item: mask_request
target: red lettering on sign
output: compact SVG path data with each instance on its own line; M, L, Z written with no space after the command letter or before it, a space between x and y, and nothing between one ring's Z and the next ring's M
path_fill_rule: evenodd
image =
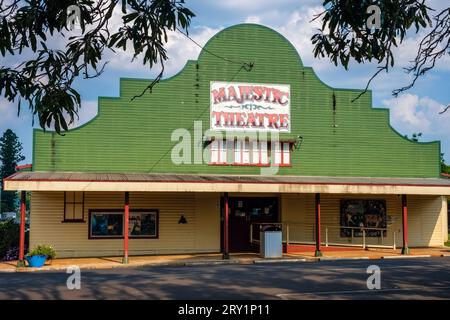
M289 92L285 92L275 88L263 86L252 86L240 85L238 86L230 85L225 87L221 87L217 89L213 89L211 92L214 100L214 104L225 102L235 101L239 103L258 101L264 101L270 103L274 103L282 105L287 105L289 102Z
M278 122L279 118L279 115L277 114L270 114L268 115L269 125L267 126L275 128L279 128Z
M213 90L212 92L214 100L214 104L216 104L221 102L225 100L226 98L225 92L225 88L223 87L218 90Z
M249 113L248 115L247 122L247 126L252 127L256 127L256 121L255 114L253 113Z
M287 114L280 114L280 127L283 128L288 128L289 122L289 115Z

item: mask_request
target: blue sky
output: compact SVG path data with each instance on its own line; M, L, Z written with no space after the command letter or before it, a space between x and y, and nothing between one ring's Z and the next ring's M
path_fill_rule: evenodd
M233 0L221 1L199 0L187 0L186 4L196 15L192 22L190 35L203 46L209 38L222 29L235 24L246 22L258 23L270 27L284 35L298 49L304 65L313 67L320 78L331 86L342 88L363 88L368 80L376 70L376 65L372 64L359 65L352 62L349 71L336 67L326 59L315 59L312 54L311 35L318 29L318 24L309 22L316 13L320 12L322 1L314 0ZM391 108L391 125L402 134L411 136L415 132L422 132L422 141L440 140L446 160L450 163L450 111L443 115L438 114L450 101L450 56L441 60L433 71L418 81L415 87L395 99L391 94L393 90L409 83L410 77L402 71L414 57L421 34L411 33L400 49L396 51L396 67L388 74L383 74L376 78L370 88L373 93L373 107ZM83 104L78 125L83 123L94 117L97 111L97 96L119 96L119 77L153 78L159 69L151 70L137 62L131 63L131 52L117 54L107 54L104 61L109 61L106 71L100 78L77 81L76 86L82 96ZM0 98L0 133L9 128L17 133L24 146L25 163L31 163L32 147L32 122L31 115L25 111L18 118L16 106ZM166 78L180 71L188 59L197 59L200 49L179 33L172 33L169 38L168 49L169 60L166 65ZM9 58L1 62L2 65L14 64L20 61ZM438 7L443 5L443 1L428 1L433 6ZM111 25L119 25L120 19L117 13ZM59 39L55 39L54 43L57 47Z

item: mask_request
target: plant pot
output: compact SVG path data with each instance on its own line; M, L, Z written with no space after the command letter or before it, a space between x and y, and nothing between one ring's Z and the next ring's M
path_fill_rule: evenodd
M33 267L40 268L45 264L46 260L46 256L44 255L37 255L33 256L27 256L26 258L29 267Z

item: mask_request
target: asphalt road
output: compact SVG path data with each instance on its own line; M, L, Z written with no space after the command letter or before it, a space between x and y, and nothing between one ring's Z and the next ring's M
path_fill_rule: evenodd
M81 270L81 289L68 290L66 283L69 274L64 272L0 273L0 299L179 299L334 299L450 299L450 257L444 258L422 258L394 260L370 260L282 263L277 263L250 265L235 265L119 268L104 270ZM381 272L381 290L368 290L366 282L369 276L366 272L368 265L379 265Z

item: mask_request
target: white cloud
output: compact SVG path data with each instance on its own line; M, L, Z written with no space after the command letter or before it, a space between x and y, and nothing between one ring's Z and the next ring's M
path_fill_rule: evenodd
M333 64L327 59L315 59L313 53L313 46L310 39L320 26L319 20L311 21L316 15L323 11L323 6L304 6L296 10L289 12L271 11L257 15L251 15L247 17L245 21L251 23L259 23L267 26L282 34L284 36L293 44L299 53L304 65L313 67L314 69L319 70L329 69L333 67Z
M196 60L202 49L184 35L179 32L171 32L169 36L169 40L166 47L168 51L168 56L169 58L166 64L167 75L179 72L188 60L192 59ZM195 27L190 30L189 36L202 47L217 33L222 30L221 28Z
M177 32L168 32L168 41L165 47L167 51L168 60L165 63L165 68L164 77L171 76L179 72L189 59L197 59L200 52L201 48L184 35L177 31ZM160 65L155 65L151 70L148 65L144 66L142 64L142 60L138 58L132 61L133 55L132 51L128 50L124 52L116 49L116 53L109 52L104 60L108 62L107 68L114 70L124 70L133 71L138 76L140 74L148 78L153 77L156 73L160 71ZM190 30L189 36L201 46L204 46L209 39L221 30L207 27L195 27Z
M69 126L70 129L78 127L90 121L91 120L97 115L98 111L98 102L96 101L82 101L81 105L81 109L78 110L78 119L76 116L74 123Z
M417 55L419 48L421 40L430 32L430 28L418 32L417 34L410 31L410 35L407 36L399 46L393 49L394 54L395 68L401 69L407 67L411 67ZM438 59L434 68L434 70L443 71L450 71L450 55L444 55ZM441 50L438 47L435 51ZM439 47L442 48L442 46Z
M407 127L411 130L416 130L420 132L428 131L429 129L430 123L425 116L423 112L418 110L419 104L419 97L416 95L409 94L405 94L396 99L383 100L383 103L387 106L391 108L391 115L394 122L400 123Z
M450 128L449 124L450 118L450 111L441 115L438 113L444 109L444 104L441 103L429 97L425 97L421 98L417 95L408 93L402 95L397 98L387 99L383 100L383 105L391 109L391 118L393 126L401 132L411 134L409 133L419 132L430 135L437 135L450 136Z
M69 130L79 127L93 119L97 115L98 111L98 105L97 101L81 101L81 109L78 109L78 118L76 115L74 118L74 122L69 124L70 119L67 113L63 113L65 118L68 125ZM46 128L47 131L54 131L54 122L52 121L49 128ZM35 127L40 128L39 124L36 124Z
M260 24L261 22L261 18L259 16L255 16L254 15L247 17L245 21L245 23L251 23Z
M223 8L232 10L247 11L247 10L251 11L260 10L262 11L275 6L279 7L280 6L285 6L296 3L296 0L279 0L275 1L271 0L246 1L240 0L227 0L225 1L217 1L216 5Z
M9 102L4 98L0 96L0 132L5 131L8 127L13 125L16 126L25 124L28 120L31 126L31 116L29 111L26 106L22 103L20 116L17 115L18 111L18 106L16 102Z
M15 128L16 130L20 128L32 128L32 116L26 104L22 104L21 112L19 118L17 115L17 104L9 102L5 98L0 98L0 133L9 128ZM97 101L82 101L82 107L78 111L78 117L75 117L74 122L68 126L71 129L78 127L86 123L95 117L98 112L98 105ZM40 128L39 121L36 120L34 124L34 128ZM66 119L69 123L69 118L67 115ZM53 131L53 129L46 129L49 131ZM53 122L50 126L53 127Z
M303 3L290 12L282 12L275 10L250 15L244 20L248 22L261 23L274 29L284 35L298 50L305 65L313 67L318 72L329 70L338 71L344 71L343 67L336 68L327 57L318 59L314 57L313 52L314 45L311 42L311 38L321 27L321 23L320 19L312 21L315 16L323 11L323 6ZM416 55L421 39L431 30L427 29L422 31L417 34L411 31L398 48L394 48L394 58L396 63L395 68L390 71L390 75L394 70L401 78L399 83L406 82L410 76L406 75L403 68L410 66ZM350 68L354 69L359 67L367 71L367 81L376 71L376 63L367 63L360 65L351 60L350 63ZM450 71L450 55L445 55L436 62L435 71ZM433 6L439 8L439 4L433 3ZM362 87L360 81L358 87ZM390 90L396 89L392 87Z

